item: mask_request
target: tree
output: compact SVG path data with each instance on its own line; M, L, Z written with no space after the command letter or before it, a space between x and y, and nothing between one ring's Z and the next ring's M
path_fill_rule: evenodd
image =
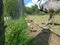
M33 13L31 8L27 7L25 7L25 13L30 14L32 14Z
M14 19L20 18L23 14L23 7L24 3L23 5L23 0L4 0L4 13L5 15L9 15Z
M37 5L33 6L31 8L27 7L25 7L25 13L30 14L38 14L40 12L37 7Z
M44 15L45 13L40 11L37 6L38 5L35 5L30 8L28 7L25 7L25 13L29 14L33 14L34 15L35 14L40 15Z
M3 0L0 0L0 45L4 45L5 43L5 36L4 25L3 14Z

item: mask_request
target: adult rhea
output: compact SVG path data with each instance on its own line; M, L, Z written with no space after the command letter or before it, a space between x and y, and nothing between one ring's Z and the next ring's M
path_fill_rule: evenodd
M58 13L59 11L60 13L60 0L38 0L38 4L39 2L38 6L39 10L45 12L49 13L50 15L50 16L47 22L46 21L46 26L49 22L50 20L53 26L54 24L54 14Z

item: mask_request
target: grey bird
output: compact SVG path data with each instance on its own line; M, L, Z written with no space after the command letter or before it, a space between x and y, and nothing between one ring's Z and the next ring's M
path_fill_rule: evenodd
M40 4L42 0L38 0L39 4L38 5L40 11L46 12L50 14L50 16L47 22L46 21L46 26L49 22L50 20L53 26L54 24L54 18L55 16L54 15L59 12L60 12L60 0L49 0L45 2L47 3L44 3L41 7Z

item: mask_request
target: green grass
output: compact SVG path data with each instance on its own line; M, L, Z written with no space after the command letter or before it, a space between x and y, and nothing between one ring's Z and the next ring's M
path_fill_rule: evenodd
M41 23L45 23L48 19L49 18L49 14L45 15L28 15L27 17L30 19L34 20L37 24L41 25ZM55 15L55 17L54 22L58 24L59 25L55 25L53 28L52 26L52 31L58 34L59 36L60 34L60 15L56 14L58 15Z
M6 44L7 45L27 45L31 38L30 39L30 35L29 37L27 33L28 28L27 24L24 18L23 16L23 18L18 20L14 20L10 19L5 21L5 25L7 25L7 27L5 31L5 36L6 42L5 40Z
M5 33L6 45L35 45L36 41L39 41L37 39L33 39L29 36L27 32L28 30L28 26L25 20L25 17L22 18L18 20L13 20L11 19L5 20L5 25L7 25L7 27L5 31ZM29 19L33 19L36 23L40 25L42 22L46 22L49 17L49 15L29 15L27 16ZM54 26L52 31L59 35L60 35L60 25L56 25ZM60 15L55 15L55 23L60 24Z

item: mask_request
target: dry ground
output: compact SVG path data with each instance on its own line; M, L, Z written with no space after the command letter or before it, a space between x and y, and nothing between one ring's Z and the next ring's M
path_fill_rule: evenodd
M46 34L40 31L44 30L44 29L43 29L38 26L34 25L34 27L36 31L37 32L32 32L28 31L29 35L33 38L37 38L38 41L37 41L35 45L60 45L60 16L59 15L55 15L55 21L54 19L55 25L49 29L45 29L46 30L49 30L47 34ZM41 16L37 15L28 15L27 18L30 19L31 19L36 23L41 26L43 26L45 25L41 23L45 23L49 17L49 15L41 15L43 16L39 15ZM45 41L44 42L44 40L45 40ZM43 43L42 44L42 42L43 42Z

